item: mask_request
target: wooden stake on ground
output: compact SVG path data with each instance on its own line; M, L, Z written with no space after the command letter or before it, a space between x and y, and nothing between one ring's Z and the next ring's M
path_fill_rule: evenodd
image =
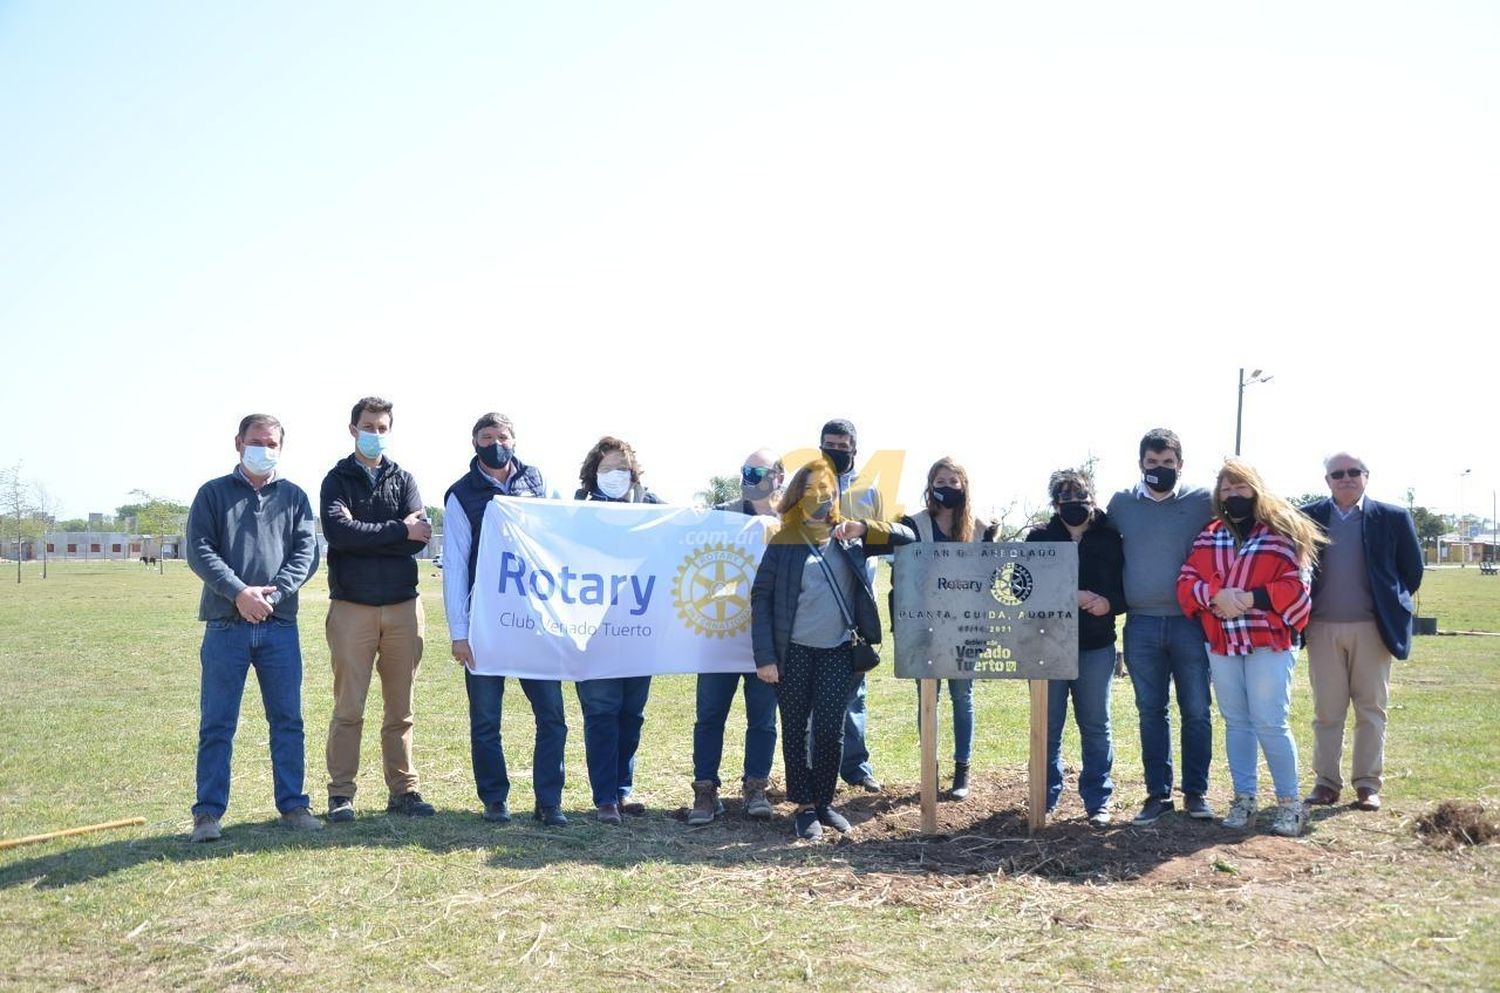
M24 837L0 840L0 850L6 849L104 830L135 826L143 826L147 821L142 817L134 817Z
M1032 834L1046 826L1046 773L1048 681L1043 679L1030 679L1030 723L1028 777L1029 794L1028 817L1028 828Z
M938 826L937 813L938 770L937 749L937 709L938 681L934 679L920 679L919 684L919 706L921 769L921 829L923 834L931 835L937 833Z

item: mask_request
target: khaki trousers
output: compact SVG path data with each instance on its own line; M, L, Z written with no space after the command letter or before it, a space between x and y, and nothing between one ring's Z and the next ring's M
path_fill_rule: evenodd
M1343 785L1340 769L1347 712L1352 702L1355 713L1351 777L1354 787L1381 790L1388 699L1392 658L1374 621L1346 622L1319 621L1308 623L1306 634L1310 678L1315 712L1313 765L1317 784L1339 791Z
M334 705L326 749L330 796L355 797L365 706L373 671L379 672L383 699L381 742L385 782L392 797L416 790L419 780L411 758L415 679L423 652L425 619L420 597L385 606L364 605L342 600L331 600L325 628L332 661Z

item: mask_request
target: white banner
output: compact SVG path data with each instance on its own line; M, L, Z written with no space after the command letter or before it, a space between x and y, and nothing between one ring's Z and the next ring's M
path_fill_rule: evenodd
M569 680L675 673L754 671L750 626L750 587L775 519L718 511L658 505L495 497L484 513L471 603L470 640L478 674Z

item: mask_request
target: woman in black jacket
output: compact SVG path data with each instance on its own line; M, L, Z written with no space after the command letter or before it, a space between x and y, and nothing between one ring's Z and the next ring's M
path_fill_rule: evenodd
M1049 494L1055 513L1047 523L1028 532L1027 541L1072 541L1078 544L1079 580L1079 656L1077 677L1071 680L1049 680L1047 813L1053 811L1062 789L1063 769L1060 747L1070 693L1082 744L1083 764L1077 785L1091 825L1103 828L1111 819L1113 749L1109 703L1115 660L1115 617L1124 611L1122 538L1109 522L1106 513L1096 507L1091 478L1073 469L1053 473L1049 481Z
M824 825L843 833L850 830L849 822L831 806L841 763L846 702L855 677L850 617L861 638L874 645L882 640L878 609L865 577L866 542L877 545L906 544L915 536L903 525L877 521L843 521L838 514L838 482L831 464L821 458L797 471L786 488L779 507L783 524L762 557L752 588L752 641L759 679L777 685L788 799L797 804L796 833L801 838L818 838ZM811 727L811 755L805 729Z

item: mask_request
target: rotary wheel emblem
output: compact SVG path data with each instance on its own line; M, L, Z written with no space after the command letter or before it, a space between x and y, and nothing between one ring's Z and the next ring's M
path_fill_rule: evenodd
M756 565L752 557L736 547L721 542L699 547L687 555L678 569L673 586L674 605L680 618L690 628L707 637L729 637L747 630L751 616L749 593Z
M992 577L990 592L997 601L1006 606L1018 606L1029 598L1033 590L1033 579L1028 569L1017 563L1008 563L995 571Z

